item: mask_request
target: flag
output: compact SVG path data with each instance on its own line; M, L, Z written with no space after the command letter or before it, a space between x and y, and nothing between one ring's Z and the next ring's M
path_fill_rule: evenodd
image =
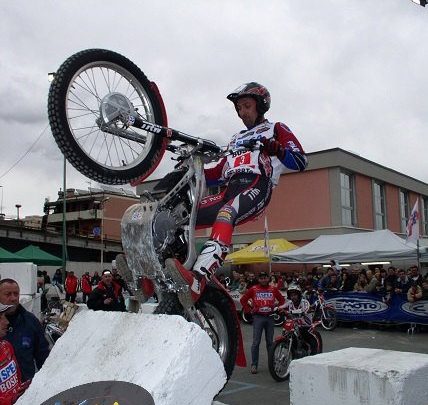
M418 241L419 237L419 220L420 216L419 211L419 199L417 199L410 215L407 225L406 233L407 237L406 240Z

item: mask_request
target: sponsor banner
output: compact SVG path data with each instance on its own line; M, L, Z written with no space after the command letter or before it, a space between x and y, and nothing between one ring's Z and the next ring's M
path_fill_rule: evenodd
M341 293L333 292L326 292L325 297L327 302L335 306L338 320L349 321L364 321L383 322L428 324L428 300L423 300L412 303L408 302L405 294L393 294L390 300L386 300L383 295L374 293L350 292Z

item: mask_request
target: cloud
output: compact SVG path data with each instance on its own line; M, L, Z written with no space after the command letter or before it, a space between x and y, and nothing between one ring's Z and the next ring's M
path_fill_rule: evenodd
M120 6L114 0L72 1L35 0L30 2L16 1L3 4L0 19L0 147L1 154L0 173L17 161L34 142L47 123L46 107L48 90L47 73L56 70L67 57L80 50L97 47L115 50L135 62L158 86L165 101L170 126L190 134L206 137L224 145L242 125L226 95L240 84L254 79L267 86L273 95L269 118L286 122L298 136L307 151L340 147L424 181L428 181L423 155L428 123L426 108L428 54L425 46L428 28L426 10L406 0L375 0L315 2L311 0L261 2L254 0L203 2L192 0L181 2L170 0L159 2L131 0ZM21 201L24 215L39 212L46 195L55 196L62 183L62 157L50 134L45 134L16 168L7 176L0 179L12 215L14 210L13 201ZM87 188L87 180L70 167L67 176L70 187ZM154 175L161 175L172 166L167 157Z

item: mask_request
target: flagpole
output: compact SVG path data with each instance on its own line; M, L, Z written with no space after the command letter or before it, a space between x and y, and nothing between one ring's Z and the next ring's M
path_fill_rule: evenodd
M418 269L420 272L420 248L419 239L417 239L417 261Z
M268 273L270 277L272 269L271 258L271 254L269 240L269 233L268 228L267 217L265 214L265 227L264 231L265 247L265 254L267 255L269 267L268 268Z

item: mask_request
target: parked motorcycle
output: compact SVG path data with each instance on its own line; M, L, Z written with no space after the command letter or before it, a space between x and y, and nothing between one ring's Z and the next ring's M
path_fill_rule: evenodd
M320 321L311 322L309 318L300 310L296 310L288 314L283 326L282 334L275 339L273 344L268 353L268 364L270 373L276 381L286 381L289 377L289 366L292 360L311 355L322 353L322 338L316 328L320 323ZM307 342L308 336L312 339L312 345Z
M44 330L45 336L49 343L50 347L54 346L57 340L63 335L65 331L59 324L59 313L52 313L48 310L42 314L42 323Z
M166 150L173 154L177 163L174 170L154 187L164 195L158 201L147 191L141 197L141 202L128 208L122 219L122 243L132 278L131 286L137 296L142 296L141 287L143 280L151 280L160 302L155 313L178 314L199 325L206 330L222 360L229 378L235 365L246 366L239 321L233 301L223 286L213 277L198 302L194 304L185 300L185 291L177 285L165 269L165 261L169 258L178 259L186 269L191 269L197 257L195 242L195 225L198 205L204 195L204 163L221 158L228 153L211 141L189 135L167 127L167 118L162 98L155 83L148 80L144 73L128 59L114 52L100 49L90 49L73 54L59 68L55 74L49 91L48 110L50 124L54 138L65 157L80 172L93 180L108 184L139 183L154 171L160 162ZM243 150L255 145L242 145Z
M321 291L317 291L317 298L313 306L314 308L314 313L313 317L314 321L319 320L323 328L328 331L331 331L335 329L337 325L337 317L336 310L334 304L326 303L324 295Z

